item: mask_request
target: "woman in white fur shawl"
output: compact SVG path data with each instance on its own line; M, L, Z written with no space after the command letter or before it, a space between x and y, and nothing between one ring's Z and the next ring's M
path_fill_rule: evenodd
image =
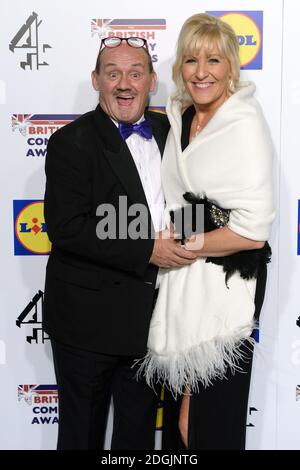
M164 420L170 423L178 406L180 435L186 447L193 449L245 449L246 415L253 349L253 332L263 301L266 277L266 264L270 258L270 249L267 243L274 214L272 199L272 146L269 131L260 107L254 97L255 84L240 82L239 45L233 29L221 20L206 14L197 14L188 19L183 26L179 37L176 61L173 68L173 76L178 91L168 99L167 112L171 126L163 159L162 178L167 210L174 223L174 214L178 214L178 207L193 207L195 217L197 203L204 207L204 234L181 235L185 240L185 249L197 251L198 259L190 266L161 270L160 290L151 324L148 345L149 351L141 367L149 383L160 380L166 385ZM165 430L165 448L173 448L166 436L174 435L174 429ZM180 231L175 216L175 231Z

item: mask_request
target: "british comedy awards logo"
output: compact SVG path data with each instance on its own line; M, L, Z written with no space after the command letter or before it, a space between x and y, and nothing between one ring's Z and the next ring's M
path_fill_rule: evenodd
M16 321L16 325L20 328L24 326L27 332L26 341L30 344L44 344L45 340L49 340L49 336L44 331L42 327L42 321L43 299L43 293L40 289L34 296L31 301L27 304L23 311L21 312Z
M46 154L49 137L57 130L81 116L76 114L60 115L34 114L12 114L12 131L26 140L24 140L25 147L24 152L26 157L44 157Z
M219 18L230 25L234 30L238 38L240 47L240 55L241 69L262 69L263 51L263 11L206 11L210 14Z
M48 238L44 216L44 205L43 201L29 200L13 200L14 222L14 255L48 255L51 249L51 245Z
M10 43L9 46L10 51L14 53L20 49L24 59L19 64L23 70L39 70L43 66L47 66L50 64L44 60L44 56L51 45L44 43L40 40L40 31L39 29L42 22L37 13L33 12L15 34Z
M17 391L18 402L29 406L32 412L31 419L31 424L58 424L58 394L57 385L32 385L26 384L24 385L19 385Z
M166 19L93 19L91 22L91 32L92 36L96 36L100 39L107 37L113 37L115 36L123 38L134 37L140 37L146 39L148 44L149 50L153 63L158 62L158 47L157 49L159 34L161 31L166 30Z

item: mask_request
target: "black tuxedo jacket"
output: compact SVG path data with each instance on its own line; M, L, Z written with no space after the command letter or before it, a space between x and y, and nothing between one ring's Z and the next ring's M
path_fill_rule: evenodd
M43 322L45 331L57 340L87 350L116 355L144 355L146 348L148 331L152 310L157 268L149 262L154 243L153 239L112 239L100 240L96 234L96 227L101 217L96 215L97 207L104 203L112 204L119 216L119 196L127 196L128 204L141 203L147 207L147 221L151 230L151 218L143 188L133 158L115 125L99 106L95 110L83 115L79 119L57 131L49 140L46 162L45 218L49 237L52 243L52 249L47 266L44 301ZM145 115L152 123L154 136L162 154L169 127L166 116L146 111Z

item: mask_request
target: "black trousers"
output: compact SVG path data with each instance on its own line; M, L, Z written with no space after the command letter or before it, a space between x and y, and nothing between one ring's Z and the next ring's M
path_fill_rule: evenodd
M114 409L114 419L111 450L154 450L156 416L157 406L159 396L142 381L137 381L135 377L135 369L131 369L133 358L107 355L86 351L62 344L52 339L53 356L59 396L59 428L57 450L96 450L103 449L107 419L111 396L113 397Z
M245 450L247 412L253 356L253 348L246 340L241 347L244 358L238 361L241 371L236 371L233 375L229 367L227 371L226 376L223 380L215 379L211 385L206 388L199 383L199 392L192 394L190 398L188 434L188 446L190 450ZM162 443L162 449L167 450L180 451L184 449L179 432L178 425L181 402L180 397L176 402L169 390L165 390L164 401L164 429ZM255 296L255 309L254 318L258 321L264 298L267 272L266 268L262 268L258 273Z
M229 367L225 379L215 379L211 386L206 388L199 382L199 392L191 395L190 399L188 433L188 450L245 450L247 409L253 353L251 345L243 345L242 349L245 357L245 361L240 361L239 364L243 371L236 371L233 375ZM175 400L169 391L165 389L164 412L164 429L162 446L164 450L182 451L184 448L180 436L178 426L181 399Z

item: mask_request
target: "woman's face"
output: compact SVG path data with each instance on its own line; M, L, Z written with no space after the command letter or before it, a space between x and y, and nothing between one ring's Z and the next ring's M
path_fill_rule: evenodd
M228 95L228 82L230 78L230 65L228 60L222 55L216 43L210 51L203 47L194 55L187 55L183 57L182 73L182 77L187 91L190 95L195 105L200 107L211 108L209 107L218 108L224 102Z

